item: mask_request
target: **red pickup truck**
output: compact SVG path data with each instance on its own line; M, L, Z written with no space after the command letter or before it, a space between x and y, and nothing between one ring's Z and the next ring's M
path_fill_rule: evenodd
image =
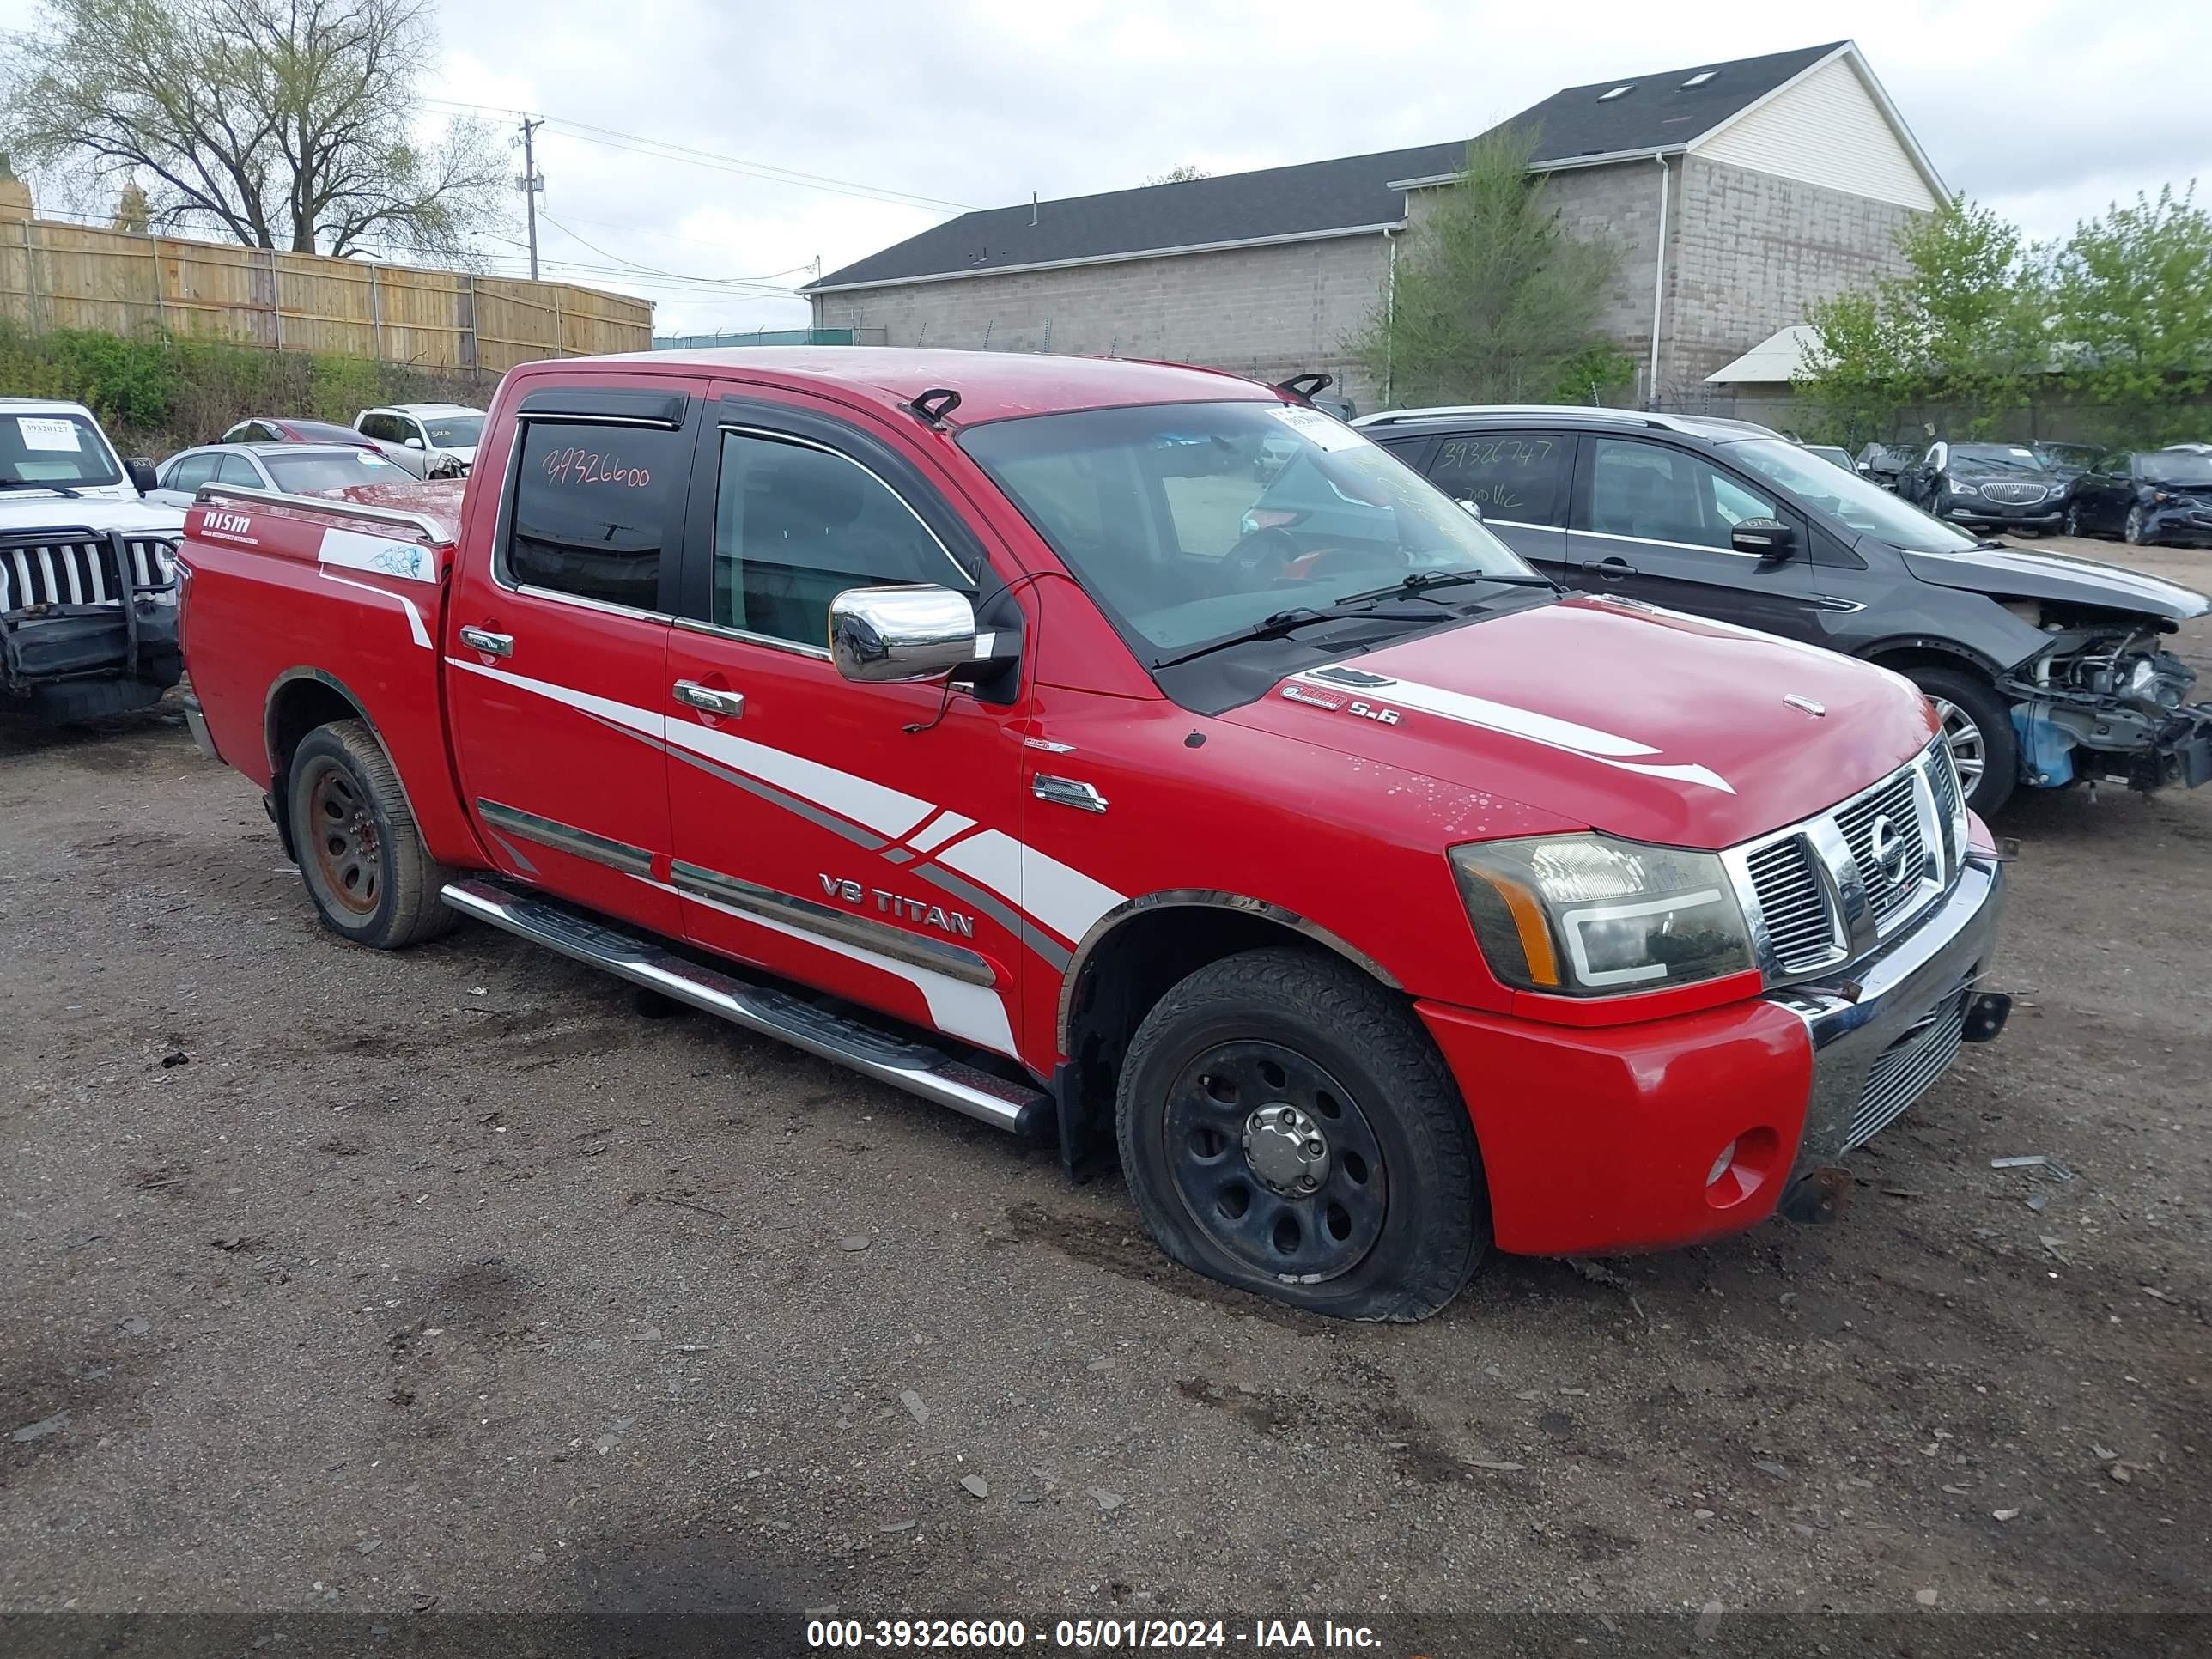
M1013 1133L1056 1134L1073 1171L1117 1159L1161 1248L1200 1273L1328 1315L1414 1319L1449 1302L1488 1249L1570 1255L1674 1245L1836 1204L1841 1155L1882 1129L2007 1010L1980 982L1992 954L2002 872L1917 690L1889 672L1734 627L1553 588L1457 504L1309 401L1313 378L1273 388L1211 371L1130 362L848 349L710 352L532 363L505 378L469 480L319 500L210 486L189 516L181 616L196 735L258 786L328 927L359 944L398 948L472 916ZM1364 509L1278 511L1259 499L1295 468L1304 495Z

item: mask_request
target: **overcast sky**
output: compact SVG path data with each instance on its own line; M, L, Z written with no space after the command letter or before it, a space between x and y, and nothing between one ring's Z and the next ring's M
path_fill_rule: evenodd
M2044 236L2059 235L2113 198L2212 173L2212 103L2194 90L2212 52L2212 4L2204 0L1856 0L1831 8L1779 8L1768 0L1698 0L1690 5L1584 0L1571 7L1505 0L1152 3L1152 0L817 0L805 5L684 0L444 0L442 99L556 118L538 137L544 255L570 279L654 298L661 332L803 325L804 302L704 282L672 283L633 270L794 285L817 255L828 270L912 234L954 211L835 192L641 153L632 137L590 138L556 124L577 123L866 187L979 207L1123 187L1187 162L1218 173L1468 137L1562 87L1854 37L1946 181ZM21 27L35 11L32 0L0 0L0 25ZM494 242L502 270L521 250Z

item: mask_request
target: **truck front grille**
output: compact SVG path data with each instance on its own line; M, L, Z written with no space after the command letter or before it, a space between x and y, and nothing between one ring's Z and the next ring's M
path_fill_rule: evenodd
M1948 1068L1961 1044L1966 1006L1971 987L1958 990L1897 1038L1870 1067L1843 1151L1849 1151L1872 1139L1911 1106Z
M107 536L78 536L34 542L15 537L0 549L0 612L15 613L46 606L114 605L119 603L121 589L112 544ZM140 590L165 588L175 580L170 543L156 538L125 538L122 544L131 562L133 584Z
M1824 884L1803 836L1791 836L1760 848L1748 858L1748 867L1772 950L1784 972L1797 973L1816 969L1832 958L1837 948L1834 916Z
M1856 862L1873 913L1881 919L1907 903L1917 895L1927 856L1915 802L1914 774L1910 769L1873 793L1861 798L1836 812L1836 820ZM1903 849L1895 879L1883 870L1874 845L1876 824L1882 822Z
M1835 806L1723 854L1741 901L1753 921L1758 963L1771 984L1803 979L1865 956L1948 890L1964 859L1963 840L1954 834L1960 787L1951 758L1938 738L1907 765Z

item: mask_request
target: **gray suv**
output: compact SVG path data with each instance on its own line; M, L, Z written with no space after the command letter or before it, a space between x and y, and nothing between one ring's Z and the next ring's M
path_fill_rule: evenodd
M1352 423L1465 505L1536 567L1569 587L1756 629L1877 662L1911 678L1932 700L1975 809L1993 811L2020 786L2055 788L2081 779L2118 781L2142 789L2212 780L2212 704L2188 703L2195 672L2165 647L2165 636L2212 607L2204 595L2148 575L2076 558L2021 550L1942 522L1761 426L1722 419L1533 405L1406 410L1368 416Z

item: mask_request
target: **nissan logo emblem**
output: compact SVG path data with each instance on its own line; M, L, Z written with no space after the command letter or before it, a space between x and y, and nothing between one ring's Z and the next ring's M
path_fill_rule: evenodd
M1869 849L1871 860L1886 884L1894 884L1904 874L1907 848L1893 820L1885 813L1874 818L1869 828Z

